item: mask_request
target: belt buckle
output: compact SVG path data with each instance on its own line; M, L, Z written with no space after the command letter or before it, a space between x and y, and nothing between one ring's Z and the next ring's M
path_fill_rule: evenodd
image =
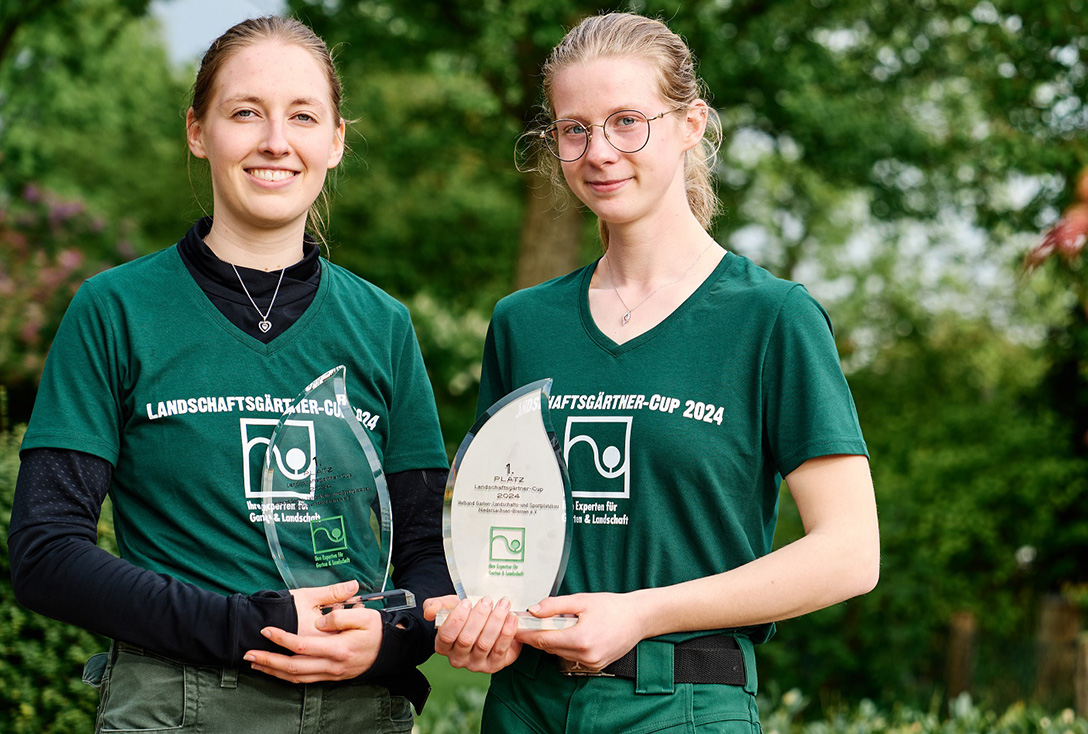
M571 677L615 677L615 675L601 670L590 668L577 661L572 661L562 658L558 658L558 667L561 674Z

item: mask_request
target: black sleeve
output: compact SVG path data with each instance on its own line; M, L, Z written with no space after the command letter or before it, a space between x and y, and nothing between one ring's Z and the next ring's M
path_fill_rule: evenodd
M39 448L22 452L8 536L12 581L18 603L36 612L183 661L200 664L238 665L247 649L282 650L259 634L265 625L296 631L297 617L292 597L284 590L226 596L138 567L96 546L98 517L112 477L112 464L99 457L67 449Z
M383 642L375 663L361 678L375 682L382 682L394 689L399 688L390 680L408 676L434 652L434 624L423 619L422 604L425 599L455 593L445 562L441 530L442 502L448 469L425 469L406 471L388 475L387 481L393 518L392 581L395 587L411 590L416 598L416 608L383 613Z

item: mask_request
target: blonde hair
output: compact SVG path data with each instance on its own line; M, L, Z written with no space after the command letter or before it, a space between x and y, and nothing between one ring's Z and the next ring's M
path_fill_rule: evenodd
M203 57L191 91L191 105L194 120L203 120L212 101L212 95L219 72L232 55L243 49L265 41L276 41L289 45L296 45L310 52L324 71L329 85L332 107L336 115L336 126L345 121L341 114L342 86L332 55L324 41L302 22L292 18L267 16L245 20L233 26L213 42ZM310 234L327 247L325 234L328 220L328 181L317 198L310 206L307 221Z
M684 41L661 21L634 14L616 12L587 17L568 32L543 65L543 90L552 119L556 114L552 101L556 74L564 68L597 59L630 56L649 61L656 71L659 92L673 107L682 108L708 96L705 84L696 74L694 57ZM714 110L709 109L706 131L700 143L685 154L685 190L691 211L705 230L709 228L720 207L713 185L713 168L722 139L721 122ZM540 170L555 182L561 181L559 162L541 149L536 156ZM599 220L599 233L606 248L608 243L607 225Z

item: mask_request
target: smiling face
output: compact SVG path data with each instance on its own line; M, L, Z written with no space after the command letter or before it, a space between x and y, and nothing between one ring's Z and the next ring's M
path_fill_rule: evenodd
M551 88L551 104L556 118L570 118L594 126L586 153L576 161L561 164L564 176L573 193L603 221L610 225L626 225L662 216L672 216L689 210L684 185L684 153L701 140L705 117L701 114L705 104L698 100L689 110L666 115L650 122L650 137L645 147L634 153L622 153L609 143L599 126L611 114L620 110L636 110L652 118L675 107L659 91L656 71L652 64L637 56L598 58L565 66L556 73Z
M304 228L308 209L321 192L328 170L338 165L344 153L344 123L333 103L327 74L312 53L300 46L267 39L242 48L228 57L218 71L206 111L200 120L190 108L187 123L189 149L195 156L208 159L211 171L216 225L255 235L273 230Z

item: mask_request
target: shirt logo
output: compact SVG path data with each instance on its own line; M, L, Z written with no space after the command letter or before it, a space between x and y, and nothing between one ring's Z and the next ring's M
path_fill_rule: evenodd
M567 419L564 441L564 457L572 478L572 497L625 499L630 497L630 444L632 421L631 416L572 416Z
M265 459L274 429L280 422L276 419L242 418L240 422L242 444L243 478L245 498L280 497L294 497L304 499L313 499L317 473L313 469L316 452L316 441L313 420L286 420L277 440L277 446L272 448L273 470L282 476L278 489L267 492L262 491L261 480Z

